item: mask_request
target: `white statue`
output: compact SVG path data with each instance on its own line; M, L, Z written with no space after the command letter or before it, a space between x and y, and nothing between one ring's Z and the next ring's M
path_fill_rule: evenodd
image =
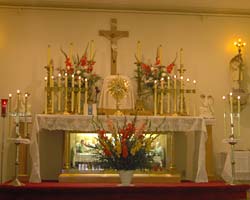
M200 116L206 118L214 118L214 110L213 106L214 104L214 100L212 96L210 95L207 96L203 94L201 94L200 97L201 102L200 111Z
M240 89L240 81L244 80L243 79L243 60L241 54L239 54L235 56L230 60L230 69L232 81L232 88L238 90L236 89Z

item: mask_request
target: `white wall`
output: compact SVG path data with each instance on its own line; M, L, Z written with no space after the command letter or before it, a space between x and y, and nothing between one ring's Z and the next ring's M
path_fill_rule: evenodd
M157 46L163 44L163 63L168 65L174 58L176 53L180 48L184 48L184 64L187 70L186 75L198 81L198 91L213 95L215 99L215 109L216 125L213 129L214 152L218 152L228 150L228 145L222 143L223 136L223 105L221 97L230 91L229 61L237 52L233 45L233 41L240 37L248 44L250 44L250 18L246 17L218 16L204 16L182 15L125 13L49 10L2 9L1 8L0 18L0 98L7 97L9 93L14 93L18 88L23 92L27 91L32 94L31 99L33 113L43 113L43 97L44 77L46 73L44 67L47 62L47 47L49 43L52 47L52 54L56 67L63 66L64 58L60 51L60 46L68 52L70 42L74 42L74 52L83 52L88 42L93 39L97 50L95 71L103 77L110 74L110 49L108 40L98 35L98 30L110 28L110 18L118 18L118 30L129 30L129 37L118 40L118 72L132 77L135 68L134 61L137 40L141 41L145 58L154 60ZM246 149L250 148L250 142L248 134L250 127L248 121L250 108L248 105L242 113L241 132L242 139L237 148ZM45 147L48 142L50 147L54 142L57 148L61 148L60 143L52 141L58 137L41 136L41 151L45 151ZM47 166L42 165L42 174L47 178L56 178L57 174L50 174L50 161L47 159ZM249 73L249 49L247 45L243 52L245 60L247 73ZM58 164L61 158L57 158Z

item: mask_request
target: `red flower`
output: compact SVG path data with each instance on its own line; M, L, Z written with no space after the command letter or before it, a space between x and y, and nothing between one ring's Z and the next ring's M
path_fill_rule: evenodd
M111 156L112 154L109 149L105 148L104 150L104 154L107 156Z
M160 59L157 55L155 65L160 65Z
M93 66L91 65L87 67L86 72L89 73L93 71Z
M150 66L143 63L141 65L142 70L144 71L145 75L149 75L151 71L151 70Z
M69 57L66 57L66 62L65 60L66 67L72 67L72 65L71 61Z
M85 66L87 63L87 58L86 54L84 54L81 59L80 61L80 65L83 66Z
M123 158L127 158L128 156L128 148L125 142L122 142L122 156Z
M73 74L74 73L74 69L70 66L68 66L66 67L67 71L68 74Z
M175 65L176 64L172 63L166 67L167 72L170 74L172 72L173 68Z

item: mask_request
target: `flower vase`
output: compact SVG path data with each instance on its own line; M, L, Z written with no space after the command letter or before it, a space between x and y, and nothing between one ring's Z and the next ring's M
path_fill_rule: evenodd
M133 170L120 170L119 173L121 184L118 185L123 186L134 186L131 184L133 175Z

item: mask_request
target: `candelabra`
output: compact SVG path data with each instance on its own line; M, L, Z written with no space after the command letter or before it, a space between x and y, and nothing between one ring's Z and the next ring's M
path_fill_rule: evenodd
M235 145L238 143L240 135L240 111L241 107L240 102L240 96L237 96L237 98L234 97L232 91L229 95L229 110L228 107L228 103L226 100L226 96L223 96L224 104L224 135L228 138L224 141L230 145L230 151L231 167L231 171L232 175L229 184L235 184L235 163L236 165L234 153L235 149ZM228 133L229 131L229 135L228 137Z
M20 186L25 185L18 179L19 169L19 160L20 144L29 144L31 140L25 137L28 137L27 118L28 112L27 113L28 97L28 93L25 93L24 98L24 104L22 101L23 98L22 98L20 90L17 90L16 103L16 108L14 112L10 112L9 115L13 117L15 117L15 138L11 138L8 140L13 141L16 146L15 151L15 174L14 179L8 184L11 185L16 186ZM24 134L25 138L22 138L20 134L19 127L20 129L20 119L24 119L24 129L25 133ZM12 106L11 99L12 101L12 96L10 93L9 98L9 103L10 101L9 110L10 111L12 110Z

